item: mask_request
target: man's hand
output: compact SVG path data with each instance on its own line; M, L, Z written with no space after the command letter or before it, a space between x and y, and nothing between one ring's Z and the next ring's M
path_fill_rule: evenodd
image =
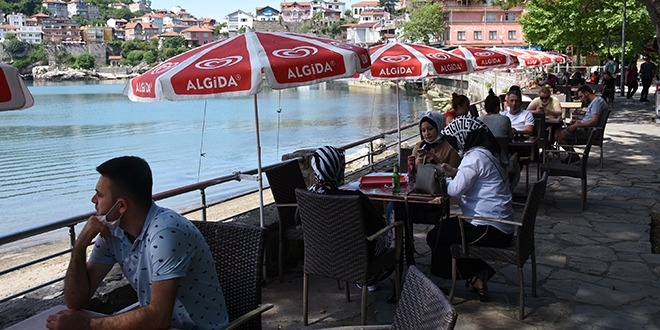
M90 329L90 319L83 312L74 310L63 310L51 315L47 319L46 328L51 329Z
M578 124L577 126L575 123L567 127L567 131L572 133L573 132L578 128Z
M88 245L95 236L100 233L101 237L106 239L110 238L112 234L108 228L99 221L97 217L93 215L88 220L80 233L79 238L85 237L89 239L85 245Z

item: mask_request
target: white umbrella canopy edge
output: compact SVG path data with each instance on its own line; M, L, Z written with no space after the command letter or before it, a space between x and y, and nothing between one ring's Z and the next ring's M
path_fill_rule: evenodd
M24 82L17 68L7 64L0 63L0 111L17 110L21 110L29 108L34 105L34 99Z

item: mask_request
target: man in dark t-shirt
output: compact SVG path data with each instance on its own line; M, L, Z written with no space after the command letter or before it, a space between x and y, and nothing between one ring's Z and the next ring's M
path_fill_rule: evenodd
M645 62L641 64L639 73L641 77L642 85L642 89L640 99L641 102L649 102L648 98L648 94L650 86L652 82L654 73L655 73L656 67L650 60L648 55L644 57Z

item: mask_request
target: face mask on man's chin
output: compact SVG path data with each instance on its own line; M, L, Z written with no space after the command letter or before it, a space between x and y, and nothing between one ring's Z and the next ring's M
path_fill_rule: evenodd
M121 218L124 214L120 214L119 218L113 221L107 221L107 216L114 208L117 204L118 200L105 215L96 215L97 219L111 231L113 231L119 226Z

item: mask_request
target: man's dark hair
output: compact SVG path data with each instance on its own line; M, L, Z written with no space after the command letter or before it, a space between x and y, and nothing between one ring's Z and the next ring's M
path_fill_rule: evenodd
M579 87L577 91L579 92L593 94L593 90L590 86L586 85L583 85Z
M107 177L110 181L110 189L114 199L121 197L126 198L134 202L139 206L148 208L151 203L152 197L152 187L153 183L151 170L148 164L144 159L133 156L124 156L111 159L98 166L96 169L101 175Z
M518 96L518 97L522 102L522 94L520 89L519 88L515 89L514 88L510 88L507 94L508 95L514 95ZM513 85L512 87L514 87Z
M612 60L615 58L611 55L608 55L607 58L608 60Z

